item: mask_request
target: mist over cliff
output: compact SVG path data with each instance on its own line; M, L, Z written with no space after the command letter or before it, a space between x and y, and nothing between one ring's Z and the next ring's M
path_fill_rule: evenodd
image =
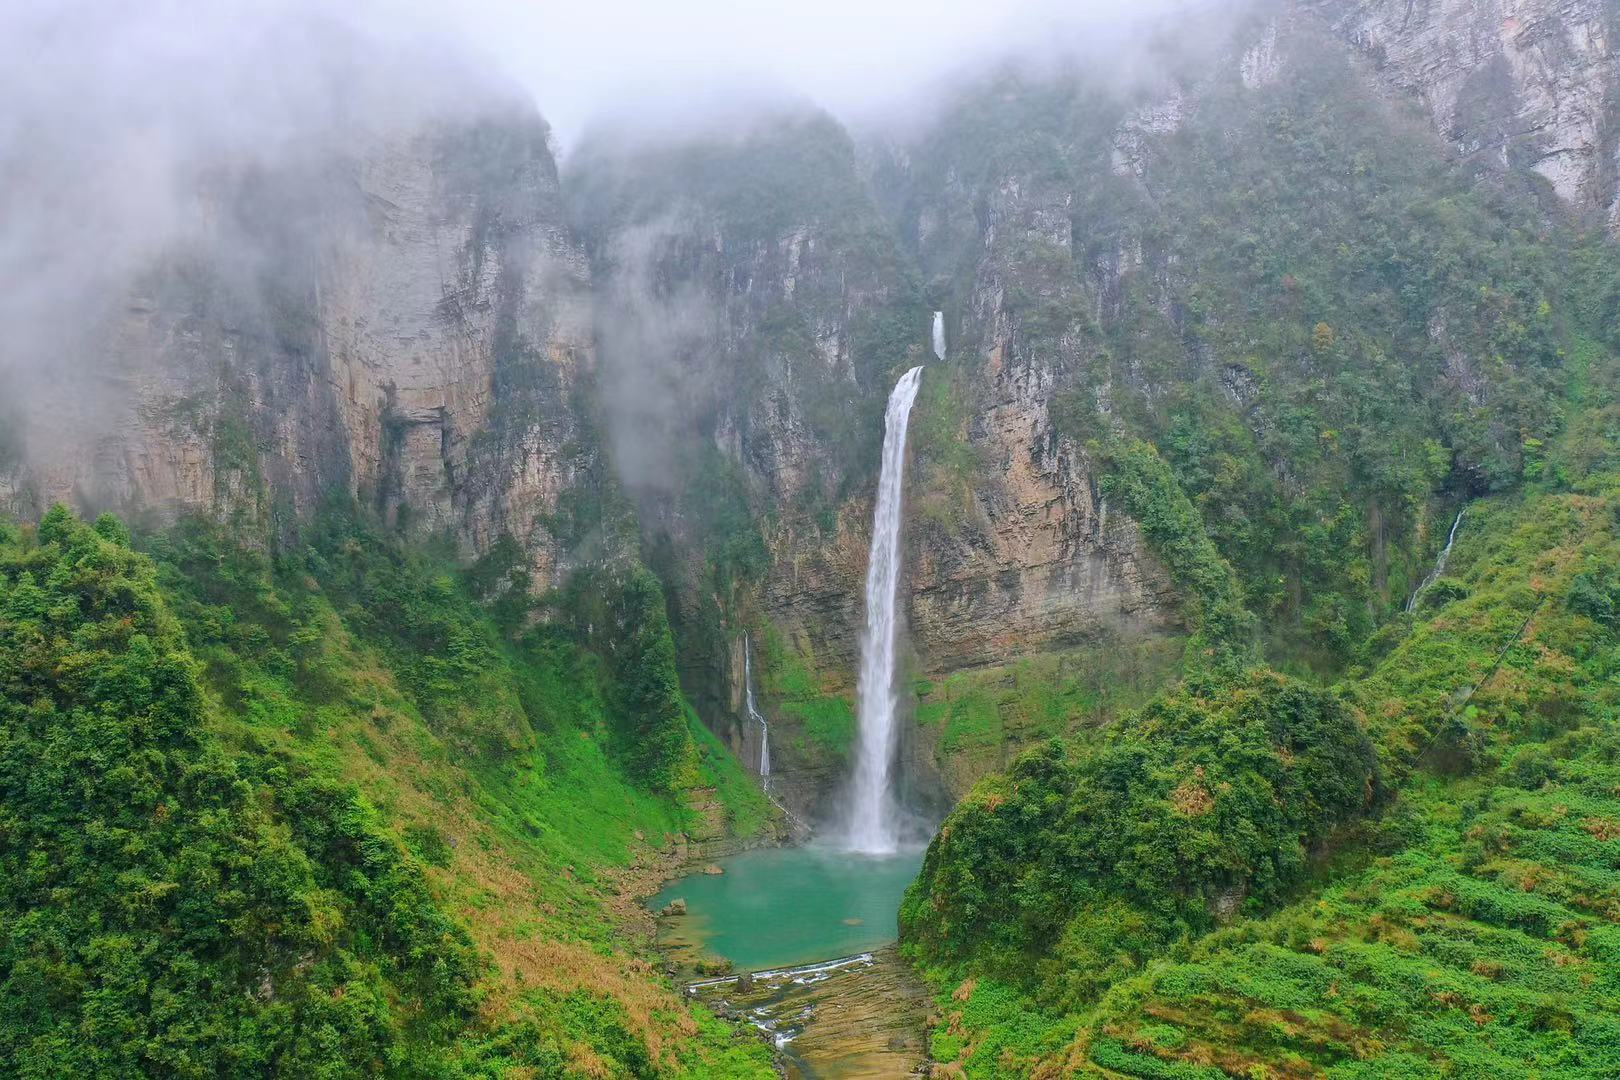
M672 991L633 904L673 868L840 819L859 742L857 646L880 487L893 591L881 594L895 749L883 795L941 829L903 912L908 953L938 998L886 1052L976 1075L1501 1075L1612 1050L1615 900L1599 865L1613 825L1620 397L1620 12L1610 0L1248 0L979 4L516 4L508 1L22 2L0 12L0 746L0 1070L27 1075L253 1074L261 1066L336 1075L773 1076L777 1049ZM890 389L905 381L909 435L879 473Z
M604 11L549 13L483 3L461 10L370 3L336 14L293 2L211 8L24 5L7 13L18 62L4 66L12 101L0 153L6 163L4 400L0 493L12 509L35 515L57 499L160 523L198 511L286 539L334 492L367 507L404 535L447 538L468 561L511 548L536 593L585 565L642 549L670 588L687 688L705 708L736 714L735 625L769 618L833 693L847 680L882 401L899 370L928 361L931 311L945 311L951 357L926 375L917 410L907 610L920 669L943 671L1099 641L1156 643L1188 626L1187 584L1104 488L1124 436L1170 447L1178 478L1203 505L1208 530L1280 634L1353 637L1382 618L1427 545L1429 499L1511 483L1551 420L1557 316L1520 315L1555 285L1488 269L1544 222L1602 220L1613 205L1605 13L1589 2L1529 12L1270 3L1054 6L848 16L783 29L719 8L649 14L614 33ZM1307 492L1327 503L1350 489L1361 510L1336 519L1365 570L1314 556ZM1344 458L1277 432L1301 408L1353 445ZM1233 442L1218 449L1183 434L1192 414L1229 416ZM1449 199L1479 216L1431 236L1432 201ZM551 95L569 118L561 141L543 118ZM1526 346L1501 354L1507 324L1526 327ZM1356 405L1401 388L1373 422ZM1478 288L1515 298L1499 311L1477 305ZM1379 243L1397 250L1380 265L1354 262ZM1405 221L1400 242L1372 235L1383 221ZM1255 530L1299 546L1255 547ZM1341 389L1353 370L1374 390Z

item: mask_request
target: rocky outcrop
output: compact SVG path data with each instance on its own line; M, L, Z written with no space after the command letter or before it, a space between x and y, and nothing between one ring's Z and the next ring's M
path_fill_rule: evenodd
M1527 168L1541 175L1566 203L1601 214L1612 226L1620 223L1620 194L1616 187L1620 124L1620 71L1615 54L1617 9L1605 0L1365 0L1352 4L1310 4L1369 60L1387 86L1419 99L1435 127L1466 157L1499 168Z
M571 393L591 357L588 269L561 220L558 181L542 121L520 108L450 127L390 135L303 167L259 168L209 178L190 211L207 226L162 254L60 362L65 378L33 393L6 500L26 513L56 499L158 519L201 510L285 530L335 491L348 491L407 528L454 535L468 557L488 551L503 534L518 539L543 584L564 554L547 518L584 467Z

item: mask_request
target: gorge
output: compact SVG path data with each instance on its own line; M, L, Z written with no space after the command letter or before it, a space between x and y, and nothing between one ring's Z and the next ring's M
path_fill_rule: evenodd
M290 1L237 16L12 12L14 124L2 125L0 405L0 1074L648 1077L887 1076L1186 1078L1616 1074L1620 659L1620 261L1615 254L1620 14L1604 0L1256 0L1067 10L1067 32L983 35L897 104L825 110L799 96L724 92L725 107L638 99L627 115L551 131L547 101L461 41L476 18L428 33ZM751 60L846 57L763 34L735 47ZM674 70L717 37L689 28L661 52Z

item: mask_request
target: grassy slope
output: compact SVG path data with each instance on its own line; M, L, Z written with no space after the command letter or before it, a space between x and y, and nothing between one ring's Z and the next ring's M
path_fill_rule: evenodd
M1114 986L1090 1007L1064 1017L1042 1012L1007 987L963 979L965 969L934 968L946 1014L934 1050L975 1076L1058 1075L1073 1070L1139 1077L1528 1075L1613 1076L1620 1028L1613 1006L1620 933L1620 740L1614 719L1620 700L1620 636L1571 605L1579 577L1601 581L1620 561L1620 481L1599 473L1570 491L1505 495L1473 506L1448 574L1410 632L1346 689L1359 705L1391 776L1405 783L1394 808L1321 865L1318 884L1272 915L1243 920L1179 947Z
M1106 650L1090 648L1028 656L1011 663L956 672L936 680L919 679L914 685L916 700L914 719L923 738L932 740L934 760L951 789L964 791L989 772L1001 768L1027 747L1057 736L1082 737L1149 699L1174 674L1184 646L1178 639L1154 639L1123 643Z
M200 665L210 741L245 768L273 762L338 783L374 815L381 843L397 848L442 911L470 934L480 960L473 1022L453 1025L443 1060L477 1075L762 1076L771 1072L766 1047L682 1003L623 932L626 911L616 910L616 889L674 835L698 828L687 795L717 798L737 835L756 833L768 823L768 807L738 766L689 713L693 745L676 795L661 795L630 784L611 748L610 721L596 658L561 637L535 633L517 642L499 633L447 562L395 548L383 538L352 527L329 530L296 555L273 563L204 529L181 528L151 541L162 596Z

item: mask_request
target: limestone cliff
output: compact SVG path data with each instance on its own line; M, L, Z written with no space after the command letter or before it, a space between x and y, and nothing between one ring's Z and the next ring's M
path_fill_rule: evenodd
M563 553L546 525L559 497L585 468L571 395L591 356L587 267L561 221L558 181L543 122L529 109L503 109L464 123L370 138L356 147L286 167L224 168L201 176L190 212L202 226L158 255L58 361L62 379L45 381L33 394L5 492L12 506L30 512L53 500L163 519L189 510L232 515L251 525L286 530L336 490L357 496L408 528L453 533L468 556L484 553L505 533L517 538L544 583Z
M736 131L630 146L588 140L561 179L534 110L501 106L451 122L377 133L271 165L204 168L192 179L191 228L99 306L87 306L60 356L33 356L27 414L0 422L0 502L26 515L57 498L163 520L196 509L285 534L334 491L357 497L406 530L451 536L470 560L512 536L541 589L605 544L590 506L610 468L634 501L646 559L668 584L684 685L702 715L753 762L759 733L742 722L742 633L758 641L760 694L778 727L778 789L799 808L825 797L842 776L883 400L900 370L926 362L909 466L904 601L919 717L907 752L913 775L958 791L1018 746L1119 706L1094 658L1154 656L1125 681L1148 688L1183 626L1183 598L1136 523L1105 498L1097 448L1120 434L1154 443L1278 637L1350 640L1392 609L1429 555L1431 501L1515 483L1552 416L1544 394L1563 377L1550 291L1514 268L1515 238L1557 217L1514 203L1512 178L1542 177L1569 206L1617 218L1613 5L1599 0L1273 0L1206 17L1195 49L1152 42L1130 71L1003 73L949 93L932 120L901 135L853 137L828 116L790 111ZM1043 712L1019 695L1030 682L1066 687ZM934 360L928 334L933 310L945 312L947 356Z
M1614 51L1620 10L1606 0L1363 0L1350 4L1310 4L1371 63L1385 86L1418 99L1434 126L1465 158L1491 168L1534 170L1567 203L1600 214L1611 226L1620 225L1620 189L1616 189L1620 129L1620 69Z

